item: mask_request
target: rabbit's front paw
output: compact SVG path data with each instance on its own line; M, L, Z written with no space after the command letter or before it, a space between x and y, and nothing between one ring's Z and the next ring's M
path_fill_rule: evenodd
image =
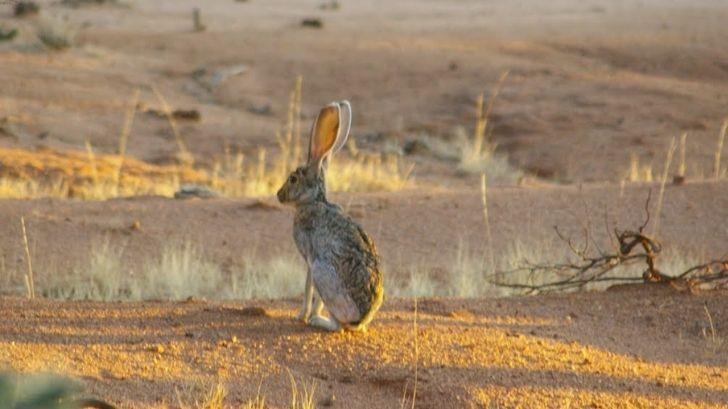
M302 310L296 315L295 320L307 324L309 323L311 317L311 313L308 311Z

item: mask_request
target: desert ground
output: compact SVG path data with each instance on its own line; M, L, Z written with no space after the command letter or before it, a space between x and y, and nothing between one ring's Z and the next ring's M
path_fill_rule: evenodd
M728 148L721 141L728 119L728 4L718 0L518 1L435 0L349 1L217 0L101 1L38 1L39 14L14 17L15 2L0 2L0 34L17 29L15 38L0 42L0 329L0 370L23 374L54 372L81 382L84 396L95 396L122 408L308 407L290 399L310 394L314 407L529 408L728 407L728 279L694 287L661 284L589 285L577 292L528 295L501 284L545 282L549 277L524 276L518 267L571 261L582 244L593 254L616 254L615 230L636 230L648 219L645 232L663 245L657 260L659 270L674 276L699 263L728 259ZM321 105L340 99L350 99L355 115L348 145L332 162L331 173L365 158L386 158L387 162L364 162L378 171L368 185L340 184L330 194L376 241L385 271L385 305L366 333L323 333L293 320L301 298L305 269L291 237L293 211L275 201L273 170L288 147L280 135L306 134ZM228 190L213 198L174 199L171 194L185 182L220 188L219 178L264 180L254 195ZM481 93L487 110L485 156L478 149L476 166L464 166ZM28 253L32 261L37 298L25 299ZM300 123L292 122L291 94L300 84ZM114 189L90 187L116 174ZM194 30L192 14L198 7L204 29ZM638 263L624 272L638 278L645 266ZM253 170L224 175L235 163ZM302 26L305 19L320 21L320 27ZM170 119L172 110L195 112ZM119 194L121 183L137 194ZM257 396L265 405L251 406Z
M432 408L455 407L585 407L616 408L629 407L720 408L726 406L728 376L726 348L704 338L703 305L708 305L716 322L728 320L728 295L724 291L698 295L676 294L672 289L659 288L629 288L600 293L483 300L432 299L420 300L417 306L417 330L415 339L415 307L412 300L389 301L367 334L344 333L332 335L307 328L291 319L298 302L290 301L231 303L193 301L181 302L112 303L4 300L0 358L18 370L33 371L52 369L80 377L90 392L123 407L179 407L181 402L190 402L190 389L201 401L218 382L224 382L230 407L241 407L260 392L272 407L287 407L291 397L289 371L298 381L314 387L316 407L376 408L401 407L403 395L417 383L416 407Z

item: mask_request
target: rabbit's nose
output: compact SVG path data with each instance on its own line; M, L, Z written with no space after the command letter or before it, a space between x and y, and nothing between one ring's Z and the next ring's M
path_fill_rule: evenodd
M279 202L283 203L284 201L284 194L283 189L280 189L277 193L277 197L279 201Z

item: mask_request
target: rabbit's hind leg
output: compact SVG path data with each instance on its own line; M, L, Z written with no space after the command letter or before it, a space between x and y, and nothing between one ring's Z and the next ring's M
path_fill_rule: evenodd
M309 322L311 326L317 327L332 332L337 332L342 329L341 324L333 317L328 318L320 315L315 315L311 317Z

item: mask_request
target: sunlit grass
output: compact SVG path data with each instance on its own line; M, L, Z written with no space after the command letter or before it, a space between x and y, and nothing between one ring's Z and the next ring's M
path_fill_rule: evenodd
M0 160L3 164L0 174L0 198L10 198L19 199L44 197L94 199L146 195L172 196L183 180L194 183L206 181L206 173L198 170L172 165L163 166L151 164L129 158L124 158L123 169L119 177L117 170L122 157L115 155L89 155L88 151L76 151L60 152L47 149L38 151L0 148Z
M300 128L300 82L292 94L287 123L283 133L276 136L277 149L272 151L262 148L248 155L242 152L232 152L229 148L209 166L200 165L193 158L172 117L168 115L178 148L176 163L165 165L152 164L126 156L126 148L133 121L136 104L130 104L131 110L126 112L117 154L97 154L90 142L86 142L83 150L58 151L47 149L32 151L20 149L0 148L0 198L24 199L45 197L102 200L112 198L151 195L170 197L183 185L191 184L209 187L226 197L257 197L273 195L281 186L291 171L305 162L304 143ZM332 161L327 172L327 184L330 191L396 191L412 185L412 165L405 164L397 156L362 152L351 148L348 155L343 154ZM163 97L155 90L166 112L170 109ZM136 91L133 101L139 99Z

